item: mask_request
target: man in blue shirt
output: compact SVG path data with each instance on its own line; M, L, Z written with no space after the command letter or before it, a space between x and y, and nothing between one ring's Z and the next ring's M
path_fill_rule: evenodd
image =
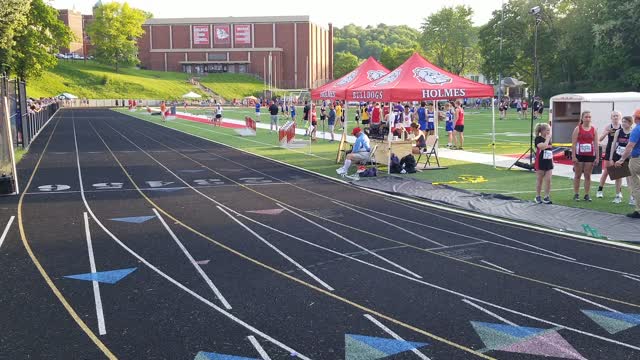
M640 108L635 110L634 115L633 114L635 126L630 135L629 141L620 159L615 164L616 167L622 167L626 159L629 158L629 168L631 175L629 176L630 184L630 191L635 200L635 211L627 215L628 217L640 219Z
M352 133L356 138L352 151L347 155L343 166L335 171L340 175L344 176L347 174L353 160L354 161L361 162L369 160L371 155L371 149L369 139L359 127L353 129Z
M330 110L329 109L328 121L328 125L331 138L330 142L334 142L334 130L337 114L333 104L332 102L329 106Z
M417 116L418 120L419 128L422 132L427 130L427 117L426 102L422 101L417 111Z
M261 106L260 101L257 101L255 105L255 111L257 119L257 122L260 122Z

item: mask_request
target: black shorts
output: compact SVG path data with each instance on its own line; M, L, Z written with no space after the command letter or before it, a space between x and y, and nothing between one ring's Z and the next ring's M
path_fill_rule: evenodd
M216 114L215 117L217 119L221 119L222 117L222 115L220 114Z
M317 126L317 121L313 120L312 120L311 124L313 125L311 126Z
M455 125L454 130L461 133L464 131L464 125Z
M370 120L366 119L368 120L364 120L363 118L362 123L364 125L371 123L370 122Z
M326 119L326 115L321 115L320 118L321 121L324 121Z
M576 155L578 162L588 163L592 163L595 162L596 158L595 156L580 155Z

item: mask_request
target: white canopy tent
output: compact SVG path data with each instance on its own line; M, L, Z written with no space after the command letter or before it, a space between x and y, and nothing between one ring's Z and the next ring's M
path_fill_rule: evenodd
M201 98L202 96L193 92L189 92L189 93L182 95L182 98L191 99Z

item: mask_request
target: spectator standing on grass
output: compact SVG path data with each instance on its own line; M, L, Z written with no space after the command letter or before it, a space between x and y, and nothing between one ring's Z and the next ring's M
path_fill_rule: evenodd
M258 122L260 122L261 109L261 105L260 101L256 101L255 106L255 112L257 119Z
M447 148L452 148L453 146L453 141L454 123L455 113L453 109L453 107L450 102L445 103L446 127L446 131L448 135L448 139Z
M535 142L536 153L535 168L537 177L536 186L536 195L535 199L536 203L552 204L550 197L553 163L553 157L551 139L551 127L545 123L539 123L535 128L536 135ZM541 192L544 184L545 194L544 198L541 197Z
M223 111L222 107L220 103L218 103L216 107L214 123L215 126L216 124L219 128L221 126L223 115L222 117Z
M338 100L334 103L336 103L335 107L336 115L336 120L339 120L342 126L343 120L343 109L339 100Z
M270 132L273 132L274 126L276 131L278 131L278 112L279 110L277 105L275 101L271 101L271 104L269 108L270 116Z
M371 111L371 124L376 126L380 125L380 124L382 120L382 112L380 108L380 103L376 103Z
M600 156L599 147L599 143L597 131L592 125L592 117L590 111L583 111L581 115L580 124L574 130L572 136L572 158L574 165L574 178L573 185L575 201L580 201L579 193L581 177L584 173L584 188L585 192L584 201L592 201L590 195L591 181L591 177L594 166L598 165Z
M607 137L607 144L606 149L603 156L604 160L604 166L596 196L598 198L604 198L603 188L606 182L608 175L607 167L613 164L608 160L611 158L611 154L614 137L616 133L621 127L620 122L621 122L622 114L618 111L613 111L611 114L611 123L604 128L599 140L601 143Z
M633 116L626 116L622 118L621 128L615 133L612 146L612 150L610 153L609 164L614 165L620 159L625 150L629 142L630 134L632 130L633 120ZM618 179L615 181L616 191L616 195L612 203L621 203L623 199L621 188L622 184L622 179ZM633 196L630 196L629 205L636 205ZM631 188L630 176L626 178L628 188Z
M290 104L289 105L289 110L291 115L291 119L295 124L296 122L296 109L294 104L292 103Z
M311 124L309 130L308 128L308 133L310 137L312 142L318 141L317 140L316 136L317 132L317 121L316 104L314 103L312 104L311 113Z
M422 101L420 105L420 109L419 107L416 112L417 120L419 127L420 131L426 131L427 129L427 117L426 102Z
M161 118L162 122L165 122L166 120L166 106L165 101L162 101L160 107L161 114Z
M330 138L331 136L330 142L334 142L334 130L337 114L335 110L334 104L330 104L329 106L328 123L328 127L330 134Z
M460 100L455 100L454 121L454 133L453 138L454 144L452 148L454 149L463 150L464 140L464 134L463 136L464 128L465 116L463 107Z
M307 126L306 125L309 119L309 115L311 108L308 101L305 101L305 105L303 109L303 126Z
M629 159L630 181L631 181L630 190L635 200L635 211L627 215L628 217L640 219L640 108L635 110L633 117L635 126L630 135L628 144L625 149L620 158L615 164L616 167L621 167L627 159Z

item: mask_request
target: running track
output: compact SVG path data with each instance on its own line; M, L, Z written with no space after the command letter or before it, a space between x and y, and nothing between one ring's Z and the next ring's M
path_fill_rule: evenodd
M21 166L23 194L18 205L2 208L0 231L7 230L0 248L0 358L5 359L292 359L544 359L639 359L640 351L640 252L484 220L365 191L109 110L65 110L58 113L35 142Z

